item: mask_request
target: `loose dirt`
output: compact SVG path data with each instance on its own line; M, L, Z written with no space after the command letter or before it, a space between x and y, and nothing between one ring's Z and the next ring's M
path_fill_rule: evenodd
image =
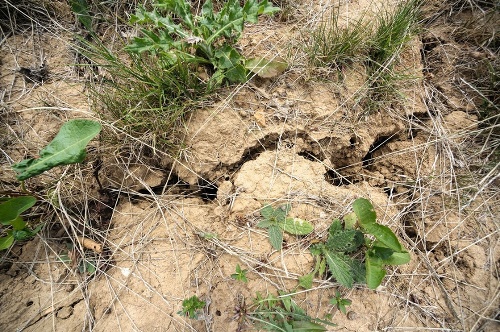
M498 195L487 190L476 194L460 189L474 184L477 190L484 186L468 176L472 161L482 156L468 154L475 147L470 134L480 127L478 113L479 97L466 85L475 69L462 66L471 59L498 61L496 52L473 49L466 27L457 33L456 26L475 17L475 12L465 10L453 17L442 12L404 49L399 66L414 78L403 83L400 102L381 103L375 112L366 112L356 98L365 88L366 69L358 65L343 70L345 81L318 79L298 65L274 80L256 78L242 86L226 90L225 98L189 115L183 139L185 148L177 159L157 151L145 153L124 150L112 155L103 140L91 143L87 162L52 171L26 184L32 188L57 194L49 197L58 208L53 212L39 211L47 226L34 240L17 244L2 255L0 269L0 329L4 331L112 331L240 331L252 328L239 313L243 302L251 303L257 293L277 295L277 290L296 291L295 301L314 318L332 314L332 331L455 330L497 331L499 299ZM70 46L73 34L38 31L5 36L0 49L2 101L0 110L1 176L2 189L11 190L17 185L10 165L27 157L36 156L68 118L94 117L85 80L74 67L75 58ZM392 269L375 292L359 285L342 293L353 302L345 316L328 303L339 286L333 281L316 280L312 290L297 289L298 279L315 268L308 247L315 241L325 239L331 221L348 213L352 202L359 197L369 198L375 207L379 222L392 228L412 255L411 263ZM289 19L268 19L247 28L240 45L247 55L278 54L287 59L288 42L303 39L300 24L312 24L313 7L293 5ZM261 207L269 203L275 206L291 203L291 215L309 220L316 229L306 237L285 235L284 251L276 252L270 245L266 230L257 227ZM208 303L196 321L179 315L183 300L195 294ZM70 246L80 232L106 246L103 255ZM42 81L31 79L19 68L38 69L45 65L47 72ZM248 284L230 278L237 264L247 271ZM342 4L344 17L357 14L364 3ZM82 254L98 268L94 274L82 271ZM443 10L437 2L424 8L426 15ZM69 10L60 1L58 11ZM325 4L315 2L317 9Z

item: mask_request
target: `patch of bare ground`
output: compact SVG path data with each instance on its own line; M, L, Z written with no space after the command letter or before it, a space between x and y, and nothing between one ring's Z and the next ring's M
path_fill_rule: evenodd
M46 225L41 234L28 243L19 243L2 253L0 269L0 330L47 331L87 330L92 331L239 331L256 329L244 312L245 304L251 304L257 293L278 295L278 290L295 294L294 299L312 317L332 316L333 330L358 331L438 330L493 331L498 329L499 286L498 205L498 85L484 76L498 74L498 37L493 33L499 12L487 6L431 1L425 4L423 28L404 49L394 69L408 78L398 83L399 96L393 100L375 100L368 112L364 97L369 93L367 69L359 62L335 72L309 69L297 44L330 6L338 4L343 19L356 18L364 7L369 18L384 2L327 2L309 1L299 4L283 1L288 14L247 27L239 44L246 56L279 56L291 63L288 72L274 79L255 78L245 84L222 91L223 99L188 115L182 137L183 148L177 156L158 151L140 141L127 148L106 140L92 144L87 162L52 171L27 183L28 188L39 190L44 198L33 218L43 218ZM0 54L2 101L0 112L0 190L11 191L18 186L10 165L28 156L34 156L52 137L66 118L92 117L84 78L73 68L75 58L69 46L72 34L66 30L36 31L33 27L25 31L14 31L2 38ZM390 227L413 256L409 264L390 269L381 286L374 291L360 285L341 292L353 302L345 316L328 303L340 285L333 280L315 280L312 290L298 289L298 278L315 268L309 245L326 238L330 222L349 213L352 202L360 196L372 200L380 222ZM278 205L291 203L291 215L309 220L316 230L303 238L285 234L283 251L273 250L265 230L256 226L260 219L259 210L266 204ZM183 300L195 294L207 303L196 321L179 315ZM104 245L102 254L79 246L76 237L86 237ZM230 278L237 264L247 271L248 284ZM52 5L60 14L70 9L59 0ZM116 12L126 13L129 7L116 4ZM119 133L112 123L103 123L110 132ZM88 263L98 270L89 274Z

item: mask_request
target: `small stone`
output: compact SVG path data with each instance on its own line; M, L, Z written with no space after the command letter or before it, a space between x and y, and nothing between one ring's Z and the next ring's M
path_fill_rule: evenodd
M231 195L233 187L233 184L229 181L224 181L219 185L217 193L217 199L220 203L224 205L228 203L228 199Z
M73 308L69 306L67 306L62 308L56 313L57 318L64 319L66 319L70 317L73 313Z
M347 316L348 320L353 320L357 319L357 313L353 311L349 311L346 316Z
M264 127L266 125L266 121L265 114L263 110L259 110L255 112L254 117L256 122L260 127Z
M68 292L72 292L74 290L75 286L74 284L67 284L65 287L65 291Z

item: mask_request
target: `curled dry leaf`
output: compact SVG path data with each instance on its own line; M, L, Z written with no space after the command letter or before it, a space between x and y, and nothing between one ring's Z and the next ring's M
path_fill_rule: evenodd
M80 244L85 248L90 249L97 253L102 253L102 244L100 244L95 241L88 238L77 236L77 239Z
M264 58L252 58L245 61L245 67L252 72L263 78L270 78L275 77L283 73L287 69L288 65L284 60L280 58L276 58L273 60L268 60Z

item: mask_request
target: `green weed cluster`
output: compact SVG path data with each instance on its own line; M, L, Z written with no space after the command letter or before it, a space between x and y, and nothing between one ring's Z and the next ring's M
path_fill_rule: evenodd
M246 23L256 23L260 15L271 15L280 9L265 1L248 0L242 4L237 0L227 0L217 12L211 0L205 1L199 12L195 15L189 2L184 0L155 0L150 7L139 6L129 22L129 27L140 27L139 35L117 52L111 51L92 30L92 23L88 18L88 9L84 6L73 6L83 26L91 33L93 43L80 38L81 46L79 50L96 65L106 72L103 82L106 88L96 91L97 107L105 109L100 113L129 135L156 146L179 148L179 143L174 140L176 129L182 127L182 122L188 112L197 108L208 94L213 94L217 88L227 83L243 83L254 74L266 77L276 75L286 69L287 65L283 62L258 58L246 59L241 55L236 46Z

